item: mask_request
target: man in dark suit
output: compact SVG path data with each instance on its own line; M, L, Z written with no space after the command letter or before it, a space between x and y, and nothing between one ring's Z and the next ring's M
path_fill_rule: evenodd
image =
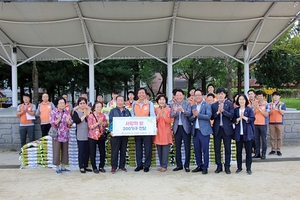
M224 165L226 174L230 174L231 173L230 169L231 151L231 138L233 134L232 119L234 115L234 110L233 103L225 99L226 95L226 90L223 88L218 88L217 91L218 101L212 104L212 119L214 120L213 127L215 157L217 166L215 173L219 173L223 170L221 160L221 141L223 140L225 151L225 163Z
M182 139L184 141L185 155L185 160L184 167L186 172L190 172L189 166L190 162L190 157L191 129L191 125L189 121L189 117L191 116L191 106L189 102L185 100L184 99L184 94L183 90L179 89L177 90L176 91L175 96L176 102L173 103L171 107L172 108L171 113L171 117L174 118L173 128L174 138L175 136L176 154L176 161L177 167L172 170L175 171L182 170L183 168L181 152Z
M197 172L202 171L202 174L207 174L207 172L209 161L209 147L210 135L213 132L211 127L210 120L212 113L211 109L211 105L203 100L204 97L201 90L197 89L198 90L195 90L194 98L196 104L192 106L192 111L193 115L188 119L192 122L193 122L192 131L194 146L195 155L196 159L197 166L198 167L191 171L193 172ZM202 158L202 152L203 154L203 161Z

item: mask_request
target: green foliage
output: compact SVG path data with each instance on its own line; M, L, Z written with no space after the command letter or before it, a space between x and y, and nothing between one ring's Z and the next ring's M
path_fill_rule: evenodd
M132 81L132 77L136 72L134 67L137 66L137 60L106 60L95 66L95 86L98 87L100 91L96 91L99 93L109 94L110 93L114 90L121 91L121 90L130 88L134 84Z
M278 89L276 90L280 92L282 97L289 98L297 98L299 94L299 90L297 89Z
M185 59L176 64L173 69L174 69L174 76L176 76L184 79L188 81L188 90L190 90L198 81L202 81L202 88L205 92L206 90L206 82L209 78L213 77L211 81L211 83L222 79L219 77L225 77L226 71L226 69L222 65L222 61L219 59L212 58L208 58L206 59Z
M166 93L166 86L167 70L167 66L159 61L155 59L146 59L142 60L139 60L139 65L140 69L139 71L138 80L143 82L146 83L147 87L148 87L152 94L152 96L156 96L154 89L155 88L152 88L153 79L157 78L156 77L155 73L160 73L162 77L162 81L160 86L159 86L158 90L159 92L162 87L163 89L163 93Z
M279 88L283 86L283 85L287 85L287 86L292 83L294 84L298 83L294 80L296 79L294 71L295 63L295 57L282 50L269 50L259 61L254 67L255 75L256 78L258 83L266 87Z
M0 88L6 88L11 86L11 67L9 65L5 64L0 61L0 72L1 70L0 77Z
M295 109L300 110L300 99L298 98L281 98L281 101L285 103L287 108L297 108Z
M298 23L279 38L279 40L273 45L271 50L267 51L267 52L258 62L254 68L255 72L255 76L258 83L267 87L279 88L284 85L288 86L291 84L298 84L300 81L300 33L300 27Z

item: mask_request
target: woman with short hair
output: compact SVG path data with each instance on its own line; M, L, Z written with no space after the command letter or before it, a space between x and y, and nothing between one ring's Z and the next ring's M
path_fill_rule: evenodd
M79 168L81 173L86 173L86 171L91 172L92 170L88 168L89 153L88 136L88 121L87 119L91 111L91 109L88 105L87 99L84 97L79 97L78 101L77 102L78 108L74 111L73 116L73 120L75 124L76 122L76 136L78 148L78 160Z
M52 139L53 153L53 163L56 167L56 173L58 174L62 174L62 172L69 172L71 171L67 169L66 170L65 165L67 165L69 160L68 149L69 142L70 138L70 132L69 128L70 128L73 122L70 114L70 110L65 109L66 104L66 100L62 97L58 97L58 98L55 104L56 104L56 108L55 109L51 111L50 120L50 122L51 126L58 129L58 136ZM60 165L61 163L61 168L59 167Z
M157 134L154 138L154 144L156 144L159 159L160 163L160 166L157 171L164 172L167 170L168 162L169 149L169 145L172 144L172 137L171 124L172 120L171 115L171 108L167 106L167 102L168 102L166 95L162 94L161 94L157 96L156 101L158 103L159 107L155 108L156 119L157 125Z
M106 155L105 147L105 143L106 141L101 139L101 137L104 132L106 127L108 126L106 116L102 113L103 103L101 102L96 101L94 105L93 104L92 113L89 115L88 120L88 126L89 132L88 137L90 153L90 158L92 166L94 173L99 174L99 170L100 171L104 173L106 172L104 168L105 162L105 153ZM97 169L96 164L95 157L96 159L96 146L97 144L99 149L100 155L100 160L99 169Z

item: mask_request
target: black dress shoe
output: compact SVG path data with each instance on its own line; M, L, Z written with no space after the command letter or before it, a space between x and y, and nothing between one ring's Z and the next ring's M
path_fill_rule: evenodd
M190 172L190 168L185 168L186 173L187 172Z
M107 171L103 168L99 168L99 171L103 173L105 173Z
M193 173L202 171L204 170L200 167L198 167L193 170L192 171Z
M257 155L252 156L252 158L261 158L260 154L255 154Z
M242 169L238 169L237 168L236 173L241 173L242 171Z
M87 168L85 168L85 171L88 172L92 172L94 170Z
M143 169L143 166L139 166L135 168L134 171L137 172Z
M264 154L262 154L261 159L266 159L266 155Z
M252 174L252 171L251 170L247 170L247 174L250 175Z
M174 171L178 171L183 169L183 167L177 167L172 170Z
M219 173L223 171L222 168L218 167L215 171L215 173Z
M230 168L225 168L226 175L227 174L231 174Z
M208 170L207 169L203 169L202 172L202 174L207 174L208 172Z
M149 172L149 167L145 167L144 170L144 172Z

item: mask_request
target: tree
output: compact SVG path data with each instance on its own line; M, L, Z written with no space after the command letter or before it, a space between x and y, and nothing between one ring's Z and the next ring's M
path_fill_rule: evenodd
M140 60L139 63L140 68L139 75L139 80L140 80L145 83L152 94L153 98L154 97L158 94L156 93L162 91L162 93L166 94L167 73L167 66L159 61L155 59L146 59L144 60ZM159 86L155 93L155 91L153 87L153 79L157 78L156 77L156 73L159 73L162 77L162 81Z
M292 64L293 62L292 56L285 51L281 50L269 50L264 55L259 61L254 68L255 72L255 76L257 80L258 83L267 87L275 88L279 88L283 86L283 84L287 84L294 83L293 72Z
M135 60L106 60L95 66L95 85L97 85L98 91L95 92L100 93L109 94L114 90L120 91L124 89L125 91L132 87L133 85L133 81L132 83L133 76L136 72L133 70L132 65L136 65L137 61Z
M255 72L255 76L258 83L266 86L267 87L279 88L283 86L288 86L291 84L297 84L300 82L299 65L300 43L300 28L299 24L295 24L295 26L290 29L284 34L279 39L272 47L273 48L265 53L262 57L256 64L254 68Z
M33 92L32 103L36 105L39 103L39 92L38 94L39 89L38 72L36 65L36 61L33 61L32 64L32 72Z
M1 70L0 77L0 88L5 88L5 89L11 86L11 67L9 65L5 64L0 61L0 72Z
M199 81L203 82L202 83L202 90L205 94L206 92L206 83L208 79L212 77L218 79L218 76L224 75L224 66L222 66L221 60L216 58L206 58L204 59L184 59L174 66L174 75L182 78L188 81L188 90L189 90Z

